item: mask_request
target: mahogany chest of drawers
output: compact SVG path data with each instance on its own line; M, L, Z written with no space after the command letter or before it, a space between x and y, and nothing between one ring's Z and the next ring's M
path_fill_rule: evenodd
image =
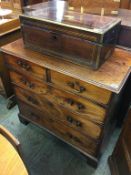
M121 20L118 18L109 17L80 13L74 11L70 11L69 8L68 3L63 1L51 1L53 2L48 2L30 6L25 8L25 14L20 16L21 26L24 43L26 48L27 47L45 54L56 56L60 59L65 59L76 64L82 64L83 66L87 66L94 69L98 69L111 55L114 50L116 43L118 37L120 24Z
M3 47L2 50L4 54L5 63L9 70L11 79L17 99L19 108L19 118L21 122L29 121L41 126L51 133L80 151L82 153L87 156L89 162L94 166L96 166L101 155L113 130L116 120L122 93L124 93L124 85L130 73L131 58L131 54L120 49L116 49L112 57L97 71L95 71L82 67L61 59L40 54L29 49L25 48L22 39Z

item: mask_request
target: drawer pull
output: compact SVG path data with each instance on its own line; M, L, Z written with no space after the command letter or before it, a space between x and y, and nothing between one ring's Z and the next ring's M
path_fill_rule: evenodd
M18 60L17 63L19 66L22 66L23 62L20 60Z
M79 110L84 109L85 108L83 104L79 103L77 103L77 106Z
M69 123L73 123L73 118L71 116L67 116L67 120Z
M76 137L69 133L67 133L67 136L72 140L76 142L81 143L80 139Z
M81 122L76 120L70 116L68 116L66 117L68 122L72 124L76 125L76 127L82 127L82 123Z
M67 101L66 99L67 103L71 105L71 107L74 103L75 102L71 99L67 99Z
M27 99L28 101L35 105L39 105L40 104L36 101L38 100L36 100L30 96L28 96Z
M32 83L28 81L24 78L21 78L21 82L29 88L32 88L30 89L34 88L35 85Z
M82 127L82 123L78 121L75 121L77 127Z
M70 106L76 105L79 111L80 110L85 109L85 106L83 104L76 102L73 100L69 98L67 99L66 100L67 104L72 105Z
M17 63L18 65L27 71L29 71L31 68L32 67L28 64L20 60L18 60Z
M82 86L80 86L78 82L68 82L67 85L75 91L77 92L75 93L82 93L87 90L86 89L86 88Z

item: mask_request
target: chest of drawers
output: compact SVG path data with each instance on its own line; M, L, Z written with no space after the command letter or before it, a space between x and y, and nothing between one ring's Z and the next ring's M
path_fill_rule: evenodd
M32 122L44 128L49 132L77 149L82 153L87 156L89 162L94 166L96 166L101 155L104 150L110 135L112 133L117 117L117 113L119 109L119 104L121 101L121 96L124 91L124 86L130 72L131 59L130 61L131 54L125 51L118 49L115 50L114 54L98 71L94 71L53 57L46 56L28 49L24 48L23 42L21 39L2 48L3 54L4 52L5 63L9 70L11 81L13 85L19 108L19 119L23 122Z

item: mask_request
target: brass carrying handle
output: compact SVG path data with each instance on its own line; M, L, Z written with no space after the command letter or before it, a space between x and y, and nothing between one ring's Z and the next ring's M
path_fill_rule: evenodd
M17 60L17 65L19 65L19 66L27 71L30 71L31 70L31 66L27 63L24 62L20 60Z
M82 123L80 121L76 120L72 117L71 116L67 116L66 118L69 123L76 125L76 127L82 127Z
M86 88L82 86L77 82L67 82L67 85L71 88L77 93L82 93L87 90L86 89Z

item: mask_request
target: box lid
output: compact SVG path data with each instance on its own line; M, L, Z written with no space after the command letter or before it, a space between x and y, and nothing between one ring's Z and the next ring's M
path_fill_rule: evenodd
M95 33L102 34L104 33L121 21L119 18L100 15L96 15L84 13L84 7L82 7L80 8L80 12L72 10L68 3L69 2L61 1L54 1L56 0L48 2L41 3L34 5L28 6L24 8L24 16L25 16L39 20L48 22L72 28L74 28L78 29Z

